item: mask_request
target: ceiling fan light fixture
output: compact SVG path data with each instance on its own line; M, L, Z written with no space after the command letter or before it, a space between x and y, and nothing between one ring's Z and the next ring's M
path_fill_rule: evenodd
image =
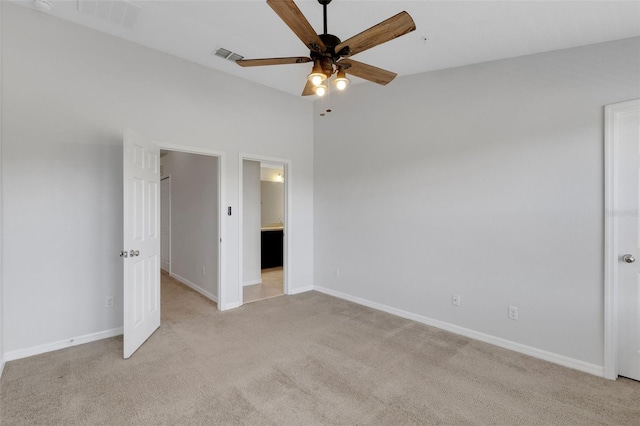
M318 85L316 85L313 89L314 93L318 96L320 97L324 96L327 92L328 91L328 87L326 85L322 84Z
M322 65L321 65L320 61L316 60L313 67L312 72L308 76L308 80L315 86L321 85L327 78L322 69Z
M311 73L308 78L314 86L317 86L322 84L326 78L325 74L319 73Z
M327 5L333 0L317 0L323 7L323 33L319 35L297 6L295 0L266 0L268 5L293 32L309 50L309 56L253 59L235 61L239 66L246 67L269 65L294 64L313 62L313 67L302 92L302 96L314 95L323 96L328 92L329 81L334 73L339 72L334 81L335 90L344 90L350 83L344 70L349 68L349 74L384 86L396 78L397 74L350 59L342 60L404 35L416 29L416 24L407 12L403 11L367 29L344 41L327 31Z
M339 69L337 73L337 77L336 78L333 82L337 89L341 91L343 90L349 85L350 81L351 80L346 77L346 73L343 69Z

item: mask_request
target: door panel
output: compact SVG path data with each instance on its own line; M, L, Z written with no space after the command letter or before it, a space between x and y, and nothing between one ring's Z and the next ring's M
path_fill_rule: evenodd
M160 249L159 226L159 164L160 152L157 146L137 133L127 130L124 136L123 150L124 234L124 247L126 255L123 255L124 267L124 357L129 358L160 325L160 290L159 263Z
M618 319L618 375L640 380L640 100L635 107L616 115L615 126L618 144L617 149L618 166L616 171L617 193L616 219L618 227ZM630 262L631 258L624 259L626 254L635 258L635 262Z

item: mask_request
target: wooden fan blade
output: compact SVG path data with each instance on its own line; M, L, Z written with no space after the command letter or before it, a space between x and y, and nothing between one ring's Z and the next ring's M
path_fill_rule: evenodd
M237 64L244 67L263 66L272 65L293 64L310 62L312 58L304 57L286 57L284 58L274 58L254 59L240 60L236 61Z
M311 51L322 52L326 51L326 46L297 6L292 0L267 0L267 3L285 23Z
M338 62L338 65L344 67L346 73L383 85L385 85L392 81L398 74L360 62L350 59L344 59Z
M335 47L335 52L337 53L347 46L349 47L349 52L348 56L351 56L406 34L416 29L415 23L409 14L405 10L396 15L360 33L341 43Z
M307 79L307 82L302 93L302 96L307 96L315 94L315 93L313 90L313 84L309 81Z

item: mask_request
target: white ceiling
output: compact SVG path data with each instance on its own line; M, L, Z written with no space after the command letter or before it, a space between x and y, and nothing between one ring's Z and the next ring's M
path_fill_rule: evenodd
M328 31L344 40L403 10L409 12L418 27L416 31L357 55L353 59L395 72L401 76L429 71L632 37L640 35L640 1L411 1L334 0L328 7ZM300 94L312 65L302 64L249 68L242 67L211 54L221 46L249 58L296 56L308 56L309 51L263 0L131 1L143 8L132 31L92 16L78 13L78 0L49 0L53 7L50 14L169 54L295 95ZM295 0L300 9L317 31L322 31L322 7L314 0ZM33 0L15 0L26 7L33 7ZM364 81L351 77L354 84Z

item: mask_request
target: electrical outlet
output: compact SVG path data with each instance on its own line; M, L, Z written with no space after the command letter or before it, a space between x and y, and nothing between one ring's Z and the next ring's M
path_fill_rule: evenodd
M508 309L508 318L512 320L518 320L518 307L514 306L509 306Z
M113 296L107 296L105 300L105 307L108 308L112 308L113 306Z
M334 271L334 275L337 279L340 275L340 270L337 268L335 268Z
M458 294L452 294L452 304L455 306L460 306L461 300L460 295Z
M205 276L206 274L205 266L202 266L202 275Z

